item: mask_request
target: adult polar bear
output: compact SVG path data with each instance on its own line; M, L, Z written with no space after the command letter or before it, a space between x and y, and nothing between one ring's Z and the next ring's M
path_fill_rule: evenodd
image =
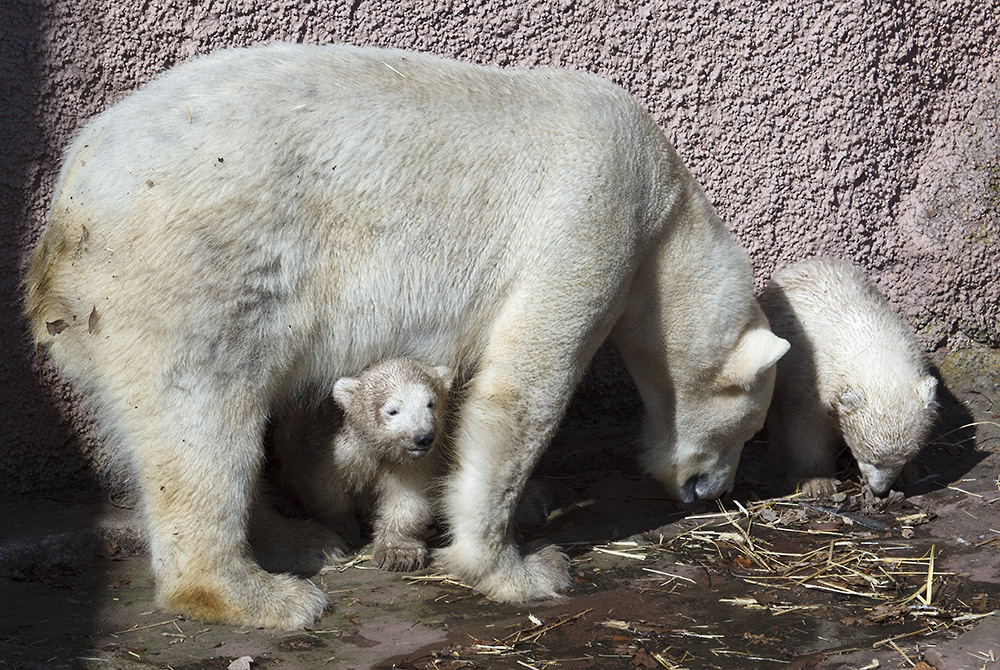
M437 554L444 567L495 599L511 601L550 596L569 583L565 558L551 547L523 557L513 539L510 519L527 476L557 427L574 387L601 341L612 336L647 406L645 465L676 498L714 498L730 488L742 444L762 425L773 385L773 367L788 345L770 332L753 296L750 264L655 123L624 91L589 75L562 70L501 70L395 50L333 46L276 45L218 53L175 68L90 121L68 149L48 223L26 273L26 310L36 338L90 401L111 439L121 444L136 470L161 605L199 619L273 628L309 624L324 609L325 593L304 579L264 572L248 553L246 530L262 462L262 436L269 413L305 387L328 391L334 381L389 357L408 357L457 369L466 378L443 505L452 543Z

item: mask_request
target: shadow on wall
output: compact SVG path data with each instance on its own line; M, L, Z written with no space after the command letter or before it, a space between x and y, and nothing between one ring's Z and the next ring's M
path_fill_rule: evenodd
M977 448L977 434L974 418L967 408L948 388L937 367L931 371L938 380L937 399L939 406L939 416L932 429L928 443L914 460L916 480L904 488L906 496L920 495L944 487L971 471L976 464L988 457L989 452Z
M25 248L30 247L28 214L43 197L43 177L53 170L57 158L39 149L47 145L46 133L40 124L45 56L41 8L33 2L5 2L0 5L0 73L3 107L0 117L0 141L5 157L0 170L0 251L6 272L0 273L0 335L5 356L0 361L0 423L3 427L0 454L4 466L0 471L0 593L12 596L0 599L4 603L0 624L0 658L12 667L40 667L58 658L60 667L70 667L86 650L87 636L95 630L96 612L81 597L79 606L66 607L65 600L73 601L74 593L57 590L66 571L78 570L70 561L89 561L95 551L74 546L66 537L95 537L96 516L92 506L78 507L69 529L60 513L68 507L37 499L40 493L78 500L96 493L95 481L67 424L54 409L52 400L42 386L42 370L36 368L27 331L20 315L19 269ZM45 637L44 630L65 632L58 643ZM97 585L105 576L97 570L90 576Z
M3 93L4 107L0 117L0 146L4 147L6 161L0 169L0 231L0 251L6 272L0 274L0 334L4 356L0 361L0 424L4 427L0 456L7 467L0 470L0 497L52 493L68 499L78 499L96 493L95 479L66 420L55 411L52 395L69 395L65 387L43 388L53 378L38 364L21 314L20 267L35 242L29 231L40 228L29 221L29 213L45 211L39 204L50 197L45 188L46 178L57 169L58 148L45 149L51 141L41 124L46 53L42 36L42 12L36 5L27 3L3 3L0 13L0 77L4 81Z

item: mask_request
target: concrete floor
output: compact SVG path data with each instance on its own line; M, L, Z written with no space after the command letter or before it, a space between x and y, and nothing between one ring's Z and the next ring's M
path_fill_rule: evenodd
M0 509L0 668L120 668L225 669L240 658L251 657L250 668L631 668L1000 668L1000 397L1000 356L992 352L969 352L942 358L938 365L947 388L942 421L933 440L917 460L918 481L880 509L862 510L848 470L839 503L774 498L764 444L748 445L734 495L724 509L680 510L629 463L611 464L602 455L632 439L627 433L564 442L540 470L539 479L557 503L546 524L525 537L558 543L571 557L575 582L564 598L520 606L498 605L437 574L433 568L406 576L369 569L364 560L346 569L331 569L315 578L330 594L333 606L313 629L301 631L245 630L186 621L152 606L152 579L129 511L102 502L74 505L35 500L5 503ZM832 567L859 547L877 557L854 582L832 576ZM830 555L793 579L784 578L774 561L829 548ZM878 565L895 556L911 559L877 589L869 588ZM929 571L932 583L930 604L920 602ZM568 459L584 465L573 470L562 466Z

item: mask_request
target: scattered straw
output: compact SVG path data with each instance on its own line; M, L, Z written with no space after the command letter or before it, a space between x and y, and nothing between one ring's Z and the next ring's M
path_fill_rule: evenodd
M176 625L176 619L172 619L166 621L140 626L137 625L130 628L111 633L111 635L116 635L158 627L172 624Z
M946 488L968 495L980 498L984 497L982 495L968 491L953 485L948 485Z
M407 77L397 69L387 63L383 62L382 64L387 68L402 78L406 79Z
M642 570L648 572L667 577L669 577L672 579L679 579L694 584L698 583L696 581L690 578L675 574L662 571L647 567L643 567Z
M926 592L925 596L921 598L925 605L930 606L932 601L932 594L934 570L934 562L935 546L932 544L929 554L928 568L926 584Z
M460 658L465 654L472 654L480 656L517 657L512 660L520 666L539 670L559 663L553 660L539 660L530 656L544 650L538 640L551 630L571 624L593 610L588 609L577 613L556 618L542 619L530 614L527 616L528 622L504 638L485 641L471 637L473 643L467 647L455 649L452 655L456 658Z
M873 644L872 647L876 648L887 645L895 647L895 641L911 637L918 636L930 633L934 631L933 627L928 626L917 630L902 634L881 640Z

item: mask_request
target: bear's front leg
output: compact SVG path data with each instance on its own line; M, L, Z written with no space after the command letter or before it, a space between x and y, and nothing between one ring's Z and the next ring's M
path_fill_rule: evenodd
M158 412L143 413L142 418L132 420L131 438L136 448L136 462L142 488L142 503L157 584L157 601L162 607L200 621L243 626L289 629L302 627L313 623L327 606L326 593L308 581L285 574L268 574L253 559L246 539L251 507L258 485L263 417L241 409L253 406L252 399L228 396L207 399L189 388L175 391Z
M557 394L549 397L552 406L545 407L538 397L530 398L520 392L517 383L498 377L489 378L484 375L477 381L463 405L454 446L454 469L446 484L443 505L452 541L450 545L437 551L436 557L447 571L466 580L478 590L497 601L514 602L554 597L571 583L567 558L552 545L523 556L513 537L513 517L526 482L561 415L564 398ZM553 374L548 378L558 380L559 375Z

